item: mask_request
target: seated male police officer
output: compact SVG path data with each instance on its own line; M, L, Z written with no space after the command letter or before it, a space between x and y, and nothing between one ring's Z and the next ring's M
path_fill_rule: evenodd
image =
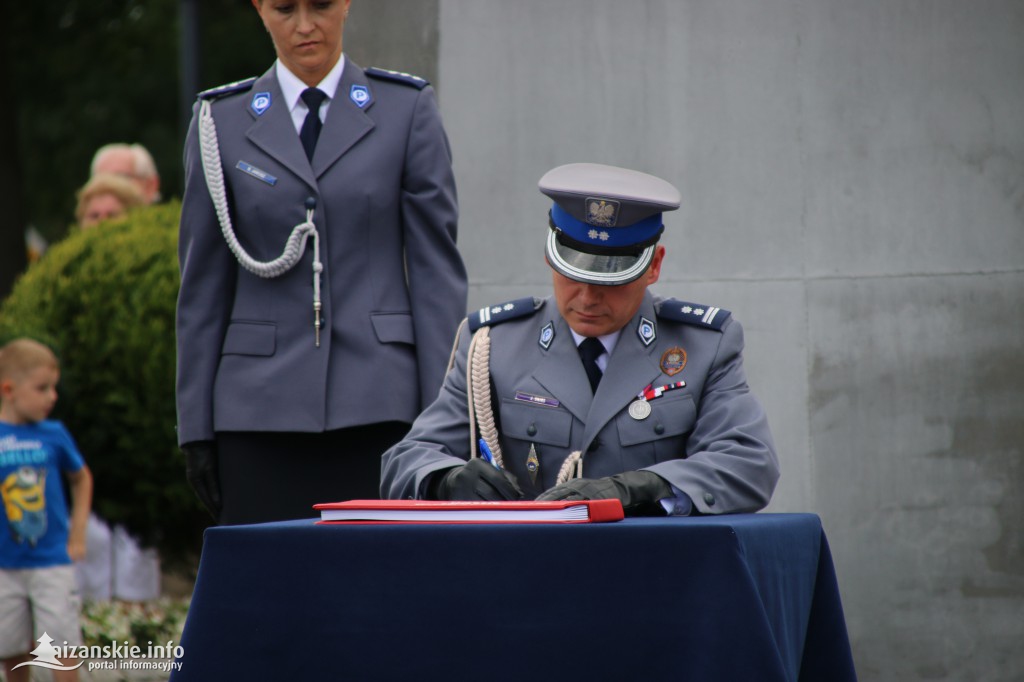
M594 164L571 164L550 170L540 181L540 190L552 200L546 258L553 271L554 299L522 299L480 310L461 325L452 362L438 399L421 414L406 437L382 456L382 497L454 500L562 500L620 498L628 515L754 512L768 504L779 475L778 461L763 407L748 388L742 364L743 333L740 324L721 308L653 296L646 288L658 280L664 258L662 213L679 208L679 190L663 180L637 171Z

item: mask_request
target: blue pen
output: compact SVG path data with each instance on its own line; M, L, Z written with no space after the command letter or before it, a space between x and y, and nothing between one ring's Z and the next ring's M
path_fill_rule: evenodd
M480 437L479 444L481 452L483 458L490 463L496 468L500 470L500 468L495 461L492 453L489 447L484 439Z

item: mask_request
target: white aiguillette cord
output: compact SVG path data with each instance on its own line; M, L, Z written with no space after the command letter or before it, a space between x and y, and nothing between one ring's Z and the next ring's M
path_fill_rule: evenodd
M323 268L319 252L319 237L313 221L315 203L312 199L306 202L306 221L295 226L288 239L281 255L270 262L255 261L244 249L239 242L233 229L227 201L218 140L210 102L204 99L201 103L199 123L199 138L202 163L207 186L225 238L229 248L243 268L262 278L275 278L292 269L304 255L307 238L313 237L313 296L315 341L316 347L320 347L321 311L320 280Z
M493 412L489 369L491 340L488 326L483 326L472 336L467 354L467 393L470 441L470 458L477 457L477 443L474 433L479 427L480 437L486 442L498 467L504 468L503 457ZM568 455L561 466L555 482L558 485L566 482L571 478L582 478L582 451L575 451ZM449 369L453 366L450 360Z

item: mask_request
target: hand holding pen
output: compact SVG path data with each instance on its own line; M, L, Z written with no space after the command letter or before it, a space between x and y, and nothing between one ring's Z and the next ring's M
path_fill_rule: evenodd
M437 481L429 486L430 498L440 500L477 501L505 501L522 499L523 494L513 474L497 467L490 449L481 440L481 457L475 458L464 464L436 474Z

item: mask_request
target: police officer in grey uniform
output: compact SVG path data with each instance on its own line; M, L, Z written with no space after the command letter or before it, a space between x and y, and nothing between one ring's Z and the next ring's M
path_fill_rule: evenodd
M312 516L315 502L378 495L380 454L404 435L412 421L439 393L457 326L466 313L466 271L456 247L457 204L450 150L432 88L420 77L360 66L344 56L341 40L350 0L276 2L252 0L274 44L278 59L263 76L201 93L185 146L186 179L179 242L181 281L177 318L178 358L177 387L178 437L187 458L187 476L202 500L224 524Z
M557 500L619 498L628 515L754 512L768 504L780 472L764 409L748 388L742 364L743 335L740 323L720 307L652 296L647 287L658 280L666 249L657 242L663 230L662 213L678 208L681 196L671 184L642 172L595 164L571 164L550 170L540 181L540 190L553 200L545 255L553 271L554 296L546 299L522 299L479 310L461 326L455 354L439 398L417 419L408 435L385 454L382 464L382 497L466 500Z

